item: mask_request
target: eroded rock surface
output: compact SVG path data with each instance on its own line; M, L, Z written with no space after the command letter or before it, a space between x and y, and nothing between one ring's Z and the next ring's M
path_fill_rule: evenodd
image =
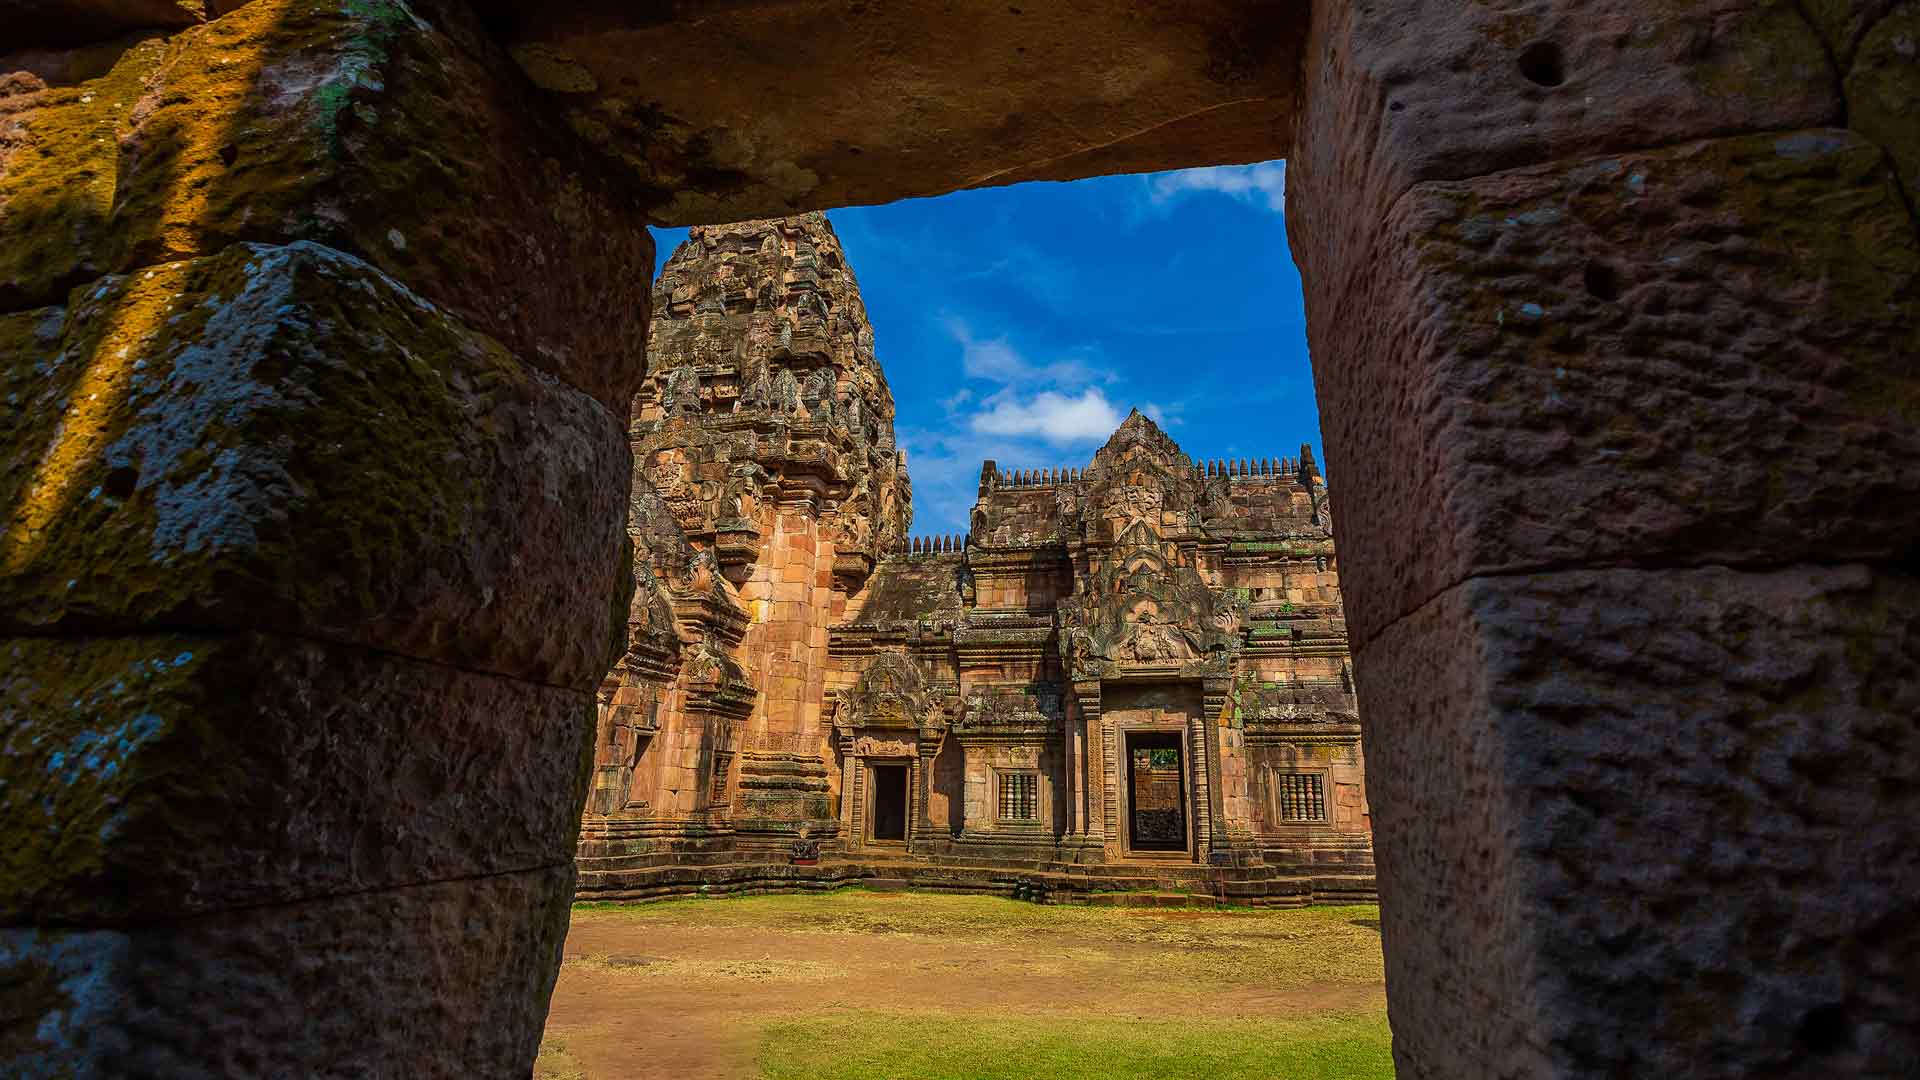
M555 7L515 0L486 0L481 6L515 60L583 138L655 188L651 211L665 224L712 223L932 194L973 186L1268 159L1280 155L1292 116L1305 5L1289 0L1197 0L1080 4L921 0L692 3L641 6L607 3ZM808 94L795 94L795 78L810 78Z
M0 378L11 435L0 453L0 494L9 510L0 542L0 632L75 633L154 627L275 629L386 649L396 653L586 690L603 674L617 625L612 597L625 579L618 517L626 505L630 459L618 419L596 401L537 370L358 258L312 243L235 246L214 257L170 263L75 290L68 305L0 319Z
M201 633L90 639L16 638L0 646L0 713L10 721L0 739L0 814L19 832L0 855L0 924L110 925L206 915L245 907L560 865L572 846L585 779L580 767L556 776L541 758L591 722L592 695L272 633L215 635Z
M397 1062L411 1075L530 1075L559 964L572 894L572 868L558 867L345 895L292 905L272 905L182 921L151 921L111 928L0 927L0 963L9 1014L33 1019L32 1028L0 1031L0 1056L13 1076L167 1076L209 1071L282 1076L364 1076L393 1071Z
M167 36L96 15L106 4L38 5L93 31L74 41L6 38L0 72L0 733L5 748L0 868L0 1072L26 1076L524 1074L532 1064L572 889L570 854L586 789L593 692L623 636L632 570L622 528L632 472L624 415L641 365L652 242L620 185L608 183L458 3L257 3Z
M1418 184L1391 207L1376 262L1352 274L1348 303L1393 315L1344 330L1323 352L1319 381L1344 472L1378 460L1419 461L1418 470L1381 474L1342 502L1365 563L1354 571L1353 620L1363 640L1444 587L1473 575L1569 565L1910 557L1920 516L1920 373L1885 358L1920 353L1912 303L1920 246L1882 149L1847 131L1820 129L1686 143L1657 151L1588 157L1465 181Z
M643 367L651 241L633 201L544 110L458 0L311 4L300 0L255 0L230 15L173 36L10 58L0 65L0 224L9 240L0 250L0 309L59 303L67 290L98 277L182 258L211 255L235 241L315 241L362 257L521 356L621 411Z
M1800 564L1775 570L1609 570L1479 578L1448 590L1362 648L1358 670L1382 846L1382 911L1396 1047L1421 1075L1535 1076L1554 1073L1903 1076L1920 1066L1907 958L1920 946L1920 747L1911 718L1920 715L1918 581L1898 570ZM1463 653L1487 658L1485 670L1468 671L1451 658Z
M1326 58L1310 82L1289 174L1289 238L1302 263L1331 472L1372 481L1342 490L1342 538L1374 802L1397 1070L1404 1077L1637 1074L1904 1076L1915 1068L1920 1003L1876 951L1910 952L1914 862L1893 852L1914 832L1912 695L1920 677L1902 604L1914 555L1916 253L1901 23L1911 4L1693 3L1318 5L1309 54Z

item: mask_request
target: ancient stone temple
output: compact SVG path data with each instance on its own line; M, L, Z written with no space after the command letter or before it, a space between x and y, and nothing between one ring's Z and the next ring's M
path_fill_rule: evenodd
M1410 1078L1920 1074L1920 5L1913 0L551 4L523 0L30 0L0 5L0 1075L525 1075L531 1068L576 880L580 811L597 781L592 828L658 833L587 844L588 892L676 872L713 879L754 841L763 867L824 872L877 854L850 845L839 712L867 667L849 652L886 579L857 582L838 518L860 496L887 498L836 394L834 421L774 394L782 368L802 387L809 319L786 297L810 272L829 301L833 267L793 254L753 292L662 317L750 326L780 308L795 361L769 355L766 405L746 429L690 439L682 477L715 486L711 541L668 514L643 519L644 567L621 544L633 479L628 411L651 357L651 225L706 225L990 185L1285 159L1288 248L1301 273L1328 469L1339 480L1340 571L1359 701L1398 1075ZM966 740L985 535L965 547L974 593L954 618L955 677L938 668L938 618L894 653L944 695L947 840L958 850L969 818L963 769L957 838L949 748ZM753 533L721 527L738 445L767 473L738 516ZM1062 757L1086 730L1071 638L1062 653ZM1064 519L1071 575L1098 604L1087 518ZM617 739L586 745L615 646ZM775 866L802 825L824 848L819 867ZM1177 563L1208 574L1208 542L1172 539ZM877 514L870 579L900 544ZM1209 734L1257 733L1231 700ZM625 592L646 578L635 643ZM1129 682L1100 679L1101 717Z
M622 851L687 853L741 848L786 853L799 833L831 835L837 824L823 729L829 627L860 592L884 553L899 547L911 514L903 457L892 445L892 401L873 351L872 333L848 267L823 214L697 230L659 277L650 352L659 359L634 403L631 431L636 462L631 520L637 581L627 651L604 686L587 834Z
M656 286L649 375L633 407L635 593L626 652L602 689L594 779L581 844L582 896L644 896L685 889L804 887L871 876L988 890L1034 879L1067 895L1170 883L1247 902L1294 902L1373 891L1360 740L1326 484L1307 445L1293 458L1195 464L1147 417L1133 413L1083 468L1007 471L985 462L969 536L911 539L906 458L893 446L893 408L852 272L824 214L692 230Z

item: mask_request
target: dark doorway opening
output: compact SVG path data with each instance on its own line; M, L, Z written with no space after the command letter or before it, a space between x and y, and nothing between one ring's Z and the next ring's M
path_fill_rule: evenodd
M1126 735L1128 758L1127 780L1130 847L1136 851L1165 851L1184 852L1188 849L1184 785L1185 768L1181 736L1176 732L1137 732Z
M907 797L909 768L905 765L870 765L869 770L873 793L872 832L871 839L878 841L904 841L907 837Z

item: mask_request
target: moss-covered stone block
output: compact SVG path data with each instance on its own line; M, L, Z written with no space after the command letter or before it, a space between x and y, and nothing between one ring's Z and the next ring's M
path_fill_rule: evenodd
M1907 560L1920 551L1920 309L1920 243L1882 149L1847 130L1818 129L1697 142L1643 152L1591 157L1463 181L1418 185L1396 204L1372 259L1355 267L1349 328L1316 353L1316 373L1333 474L1369 477L1341 494L1342 591L1356 642L1363 642L1444 587L1476 575L1587 565L1776 565L1784 561Z
M464 4L449 2L257 0L173 37L139 40L102 64L41 57L0 81L0 207L8 242L0 247L0 311L57 302L67 289L106 274L215 252L236 241L314 240L361 256L620 413L642 369L654 246L633 203L578 150L570 133L547 124L515 68L478 28Z
M1831 52L1838 70L1843 73L1851 69L1862 37L1902 0L1797 0L1800 9L1815 28Z
M266 1076L530 1076L561 956L574 880L570 865L255 908L178 922L150 921L124 928L0 928L0 1075L27 1080L85 1077Z
M0 923L108 925L561 864L569 861L584 797L592 695L275 634L0 639Z
M1920 206L1920 5L1908 3L1873 25L1862 40L1845 83L1851 126L1887 150L1893 160L1910 204Z
M1393 4L1331 3L1315 5L1306 56L1314 58L1288 166L1290 248L1308 272L1302 276L1316 342L1369 315L1342 306L1350 275L1363 273L1391 208L1417 182L1460 180L1553 161L1667 146L1696 139L1839 124L1846 114L1828 46L1794 0L1547 0L1524 4L1430 0L1403 0Z
M580 689L595 687L610 665L626 616L625 516L632 461L621 419L358 259L313 243L237 246L215 257L166 264L75 290L69 306L0 317L0 401L11 424L0 439L0 630L32 633L222 627L278 630Z
M1908 1076L1920 1060L1912 964L1920 945L1920 579L1896 569L1802 563L1746 573L1725 568L1589 570L1476 578L1442 591L1355 656L1385 932L1389 1003L1396 1008L1394 1048L1400 1076Z

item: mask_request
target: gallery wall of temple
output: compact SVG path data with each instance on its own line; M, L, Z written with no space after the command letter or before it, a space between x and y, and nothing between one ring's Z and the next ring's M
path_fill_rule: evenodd
M783 857L816 841L828 857L1089 865L1152 859L1227 869L1346 861L1371 868L1364 781L1328 489L1310 452L1246 462L1194 462L1151 420L1135 412L1083 466L1038 470L983 463L969 535L913 538L906 456L894 446L893 404L853 274L824 214L693 230L656 282L649 374L633 405L635 590L625 654L602 688L594 789L583 825L582 866L696 866Z

